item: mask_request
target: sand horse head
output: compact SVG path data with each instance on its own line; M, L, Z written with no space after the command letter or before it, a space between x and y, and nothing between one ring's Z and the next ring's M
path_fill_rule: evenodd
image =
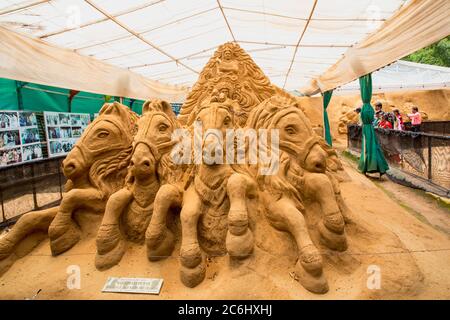
M65 175L74 187L81 181L87 181L91 186L100 190L106 198L113 192L122 186L127 167L131 157L133 136L135 132L135 127L138 116L127 107L117 102L105 104L101 109L98 116L87 128L79 140L63 162L63 170Z
M255 129L275 129L279 131L280 150L290 155L297 160L299 165L303 168L311 172L326 172L327 154L321 146L321 139L313 130L310 121L305 115L296 101L290 98L275 95L264 101L256 108L252 112L247 122L247 126Z
M226 99L219 101L214 98L209 102L203 104L192 113L187 123L191 130L192 128L198 125L202 128L201 133L202 149L204 153L211 157L211 161L206 161L207 164L215 164L214 159L223 158L225 145L224 140L229 129L234 129L236 126L236 115L235 117L236 102L230 99ZM216 153L221 152L220 156L216 157ZM193 134L197 134L196 129Z
M168 102L157 99L145 102L143 106L143 114L137 123L138 130L133 142L133 148L132 157L129 170L129 182L132 182L134 179L144 181L150 178L150 176L156 173L159 179L163 180L167 179L170 174L169 164L170 160L168 156L170 150L174 143L172 140L172 133L178 126L177 120L171 106Z

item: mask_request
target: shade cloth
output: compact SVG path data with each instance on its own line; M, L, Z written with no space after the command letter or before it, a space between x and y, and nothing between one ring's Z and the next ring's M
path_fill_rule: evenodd
M90 57L83 56L71 50L60 48L40 40L31 38L0 26L0 77L58 87L68 88L76 90L122 97L126 97L145 100L156 97L175 102L182 101L187 93L187 87L169 85L147 79L142 76L127 70L113 66Z
M100 0L55 0L47 1L25 0L0 1L0 24L57 46L73 50L82 55L89 56L118 67L130 70L147 78L175 85L191 86L198 80L198 75L219 45L231 41L237 42L252 58L274 85L289 90L297 89L307 84L310 79L321 75L338 60L347 49L364 39L410 0L285 0L281 1L245 0L136 0L122 1Z
M379 69L420 49L440 40L450 34L450 0L412 0L409 4L395 14L384 23L380 29L370 35L361 42L348 49L342 58L320 76L312 80L308 85L299 90L307 96L333 89L352 81L364 75Z
M383 175L389 168L379 144L372 124L374 120L374 111L370 103L372 96L372 83L371 74L367 74L359 79L360 82L361 96L363 102L363 106L361 111L362 129L362 140L361 155L358 167L359 170L364 173L374 173L378 172Z

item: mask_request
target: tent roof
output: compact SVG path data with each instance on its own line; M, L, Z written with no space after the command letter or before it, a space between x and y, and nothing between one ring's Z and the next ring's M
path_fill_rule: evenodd
M446 88L450 87L450 68L436 66L399 60L396 62L391 64L384 68L377 71L372 74L372 83L374 92L382 92L404 90L427 89L431 89ZM343 94L359 92L359 83L357 80L336 89L336 94Z
M198 74L219 45L228 41L237 41L252 57L274 84L289 90L307 85L311 79L318 77L337 62L348 49L375 31L386 20L406 4L409 0L339 0L299 0L279 1L257 0L197 0L193 1L155 0L112 1L108 0L6 0L0 2L0 24L48 42L132 71L150 79L174 85L190 86L197 80Z

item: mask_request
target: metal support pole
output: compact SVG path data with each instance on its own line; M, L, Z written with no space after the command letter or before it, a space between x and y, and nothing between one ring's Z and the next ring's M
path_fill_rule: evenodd
M5 210L4 206L3 191L3 190L0 186L0 197L2 212L2 218L3 218L2 222L5 222L6 220Z
M23 110L23 102L22 93L22 89L26 84L26 82L16 81L15 80L16 84L16 91L18 106L18 110Z
M61 167L61 163L58 159L58 176L59 186L60 194L60 198L61 200L63 196L62 187L61 170L60 171Z
M80 93L80 91L74 90L70 90L69 96L68 99L68 112L71 113L72 111L72 102L74 97L79 93Z
M37 198L36 191L36 187L35 182L36 184L35 175L35 171L34 164L31 164L32 183L33 200L34 204L34 209L37 210L38 208Z
M431 143L432 137L428 136L427 138L428 144L428 179L431 180L432 178L432 150Z

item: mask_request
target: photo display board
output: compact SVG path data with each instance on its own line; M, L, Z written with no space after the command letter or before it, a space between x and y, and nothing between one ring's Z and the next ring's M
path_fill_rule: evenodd
M55 112L44 112L45 130L47 139L48 153L49 157L61 156L69 153L86 128L90 123L90 114L61 113Z
M15 164L43 159L41 139L39 132L37 117L35 112L23 111L0 111L0 166L6 166Z

